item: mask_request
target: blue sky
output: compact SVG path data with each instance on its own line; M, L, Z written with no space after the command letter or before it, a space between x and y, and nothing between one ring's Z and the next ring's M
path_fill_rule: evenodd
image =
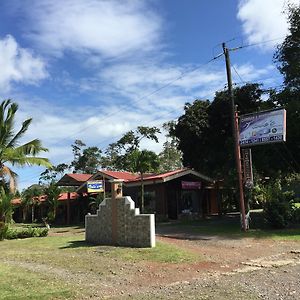
M182 114L184 103L199 99L212 99L216 90L222 89L226 83L224 58L207 63L212 58L222 52L221 43L228 41L228 47L257 44L231 53L231 60L234 67L233 76L234 83L249 82L260 82L266 87L277 87L283 80L271 60L277 45L287 33L287 22L282 12L288 2L283 0L203 1L197 0L113 0L109 1L95 0L2 0L0 5L0 94L2 99L11 98L19 104L18 124L27 117L33 117L33 123L24 141L39 137L49 150L47 155L54 164L72 161L71 145L75 139L81 139L89 146L97 146L103 149L111 142L116 141L123 133L140 125L161 126L163 122L176 118ZM43 168L18 169L20 189L36 182ZM159 144L145 142L144 147L159 152L165 139L162 134ZM299 0L289 1L299 4Z

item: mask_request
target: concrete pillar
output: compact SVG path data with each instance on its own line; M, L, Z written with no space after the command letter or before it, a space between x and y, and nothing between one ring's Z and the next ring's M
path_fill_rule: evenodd
M112 243L115 244L116 244L117 240L117 199L122 197L123 195L122 184L124 180L122 179L112 179L114 180L110 180L111 185L112 201Z

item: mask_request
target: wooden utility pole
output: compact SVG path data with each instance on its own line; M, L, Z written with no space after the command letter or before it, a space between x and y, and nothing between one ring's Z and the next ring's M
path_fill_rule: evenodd
M231 68L230 63L229 50L224 43L222 43L223 51L225 57L228 88L229 96L231 101L232 119L232 126L234 141L235 149L235 153L236 167L238 176L239 188L240 210L241 215L242 219L242 230L245 231L247 230L246 219L245 209L244 196L243 186L242 173L241 158L239 140L238 113L235 106L233 92L232 87L232 83Z

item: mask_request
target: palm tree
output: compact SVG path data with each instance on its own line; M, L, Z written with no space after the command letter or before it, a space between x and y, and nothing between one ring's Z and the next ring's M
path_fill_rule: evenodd
M47 202L49 206L49 210L48 215L47 217L50 222L54 222L56 218L57 206L58 208L59 202L59 197L62 191L55 183L56 182L52 182L49 186L45 188L45 194L47 198Z
M42 188L42 186L36 185L32 185L22 192L21 199L21 203L23 207L23 221L25 221L27 212L30 207L31 209L31 222L33 223L35 218L34 214L36 205L37 205L39 200L39 196L41 196L43 191Z
M143 214L144 210L144 174L148 172L154 172L158 170L159 166L159 160L158 156L152 151L146 150L139 151L141 150L135 149L137 150L133 150L133 151L129 157L129 159L131 163L131 171L140 173L141 183L141 211Z
M18 109L18 105L9 99L3 101L0 106L0 175L2 182L9 181L10 190L14 192L16 185L16 179L17 175L11 168L7 166L7 163L14 166L22 167L26 165L32 166L33 165L51 167L51 164L47 158L36 157L41 152L49 150L43 147L39 139L35 139L19 146L19 141L23 136L27 130L32 121L31 118L25 120L22 124L21 128L15 134L14 127L15 115Z
M0 187L0 240L4 240L6 233L8 229L8 224L11 222L13 213L13 207L11 203L12 198L13 198L11 194L2 187Z

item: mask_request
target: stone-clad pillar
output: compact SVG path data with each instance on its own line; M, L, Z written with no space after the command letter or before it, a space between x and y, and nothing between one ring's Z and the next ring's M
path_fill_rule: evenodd
M123 179L112 179L114 180L110 180L111 185L112 201L112 244L116 244L117 242L117 228L118 224L117 205L117 200L123 196L122 187Z

